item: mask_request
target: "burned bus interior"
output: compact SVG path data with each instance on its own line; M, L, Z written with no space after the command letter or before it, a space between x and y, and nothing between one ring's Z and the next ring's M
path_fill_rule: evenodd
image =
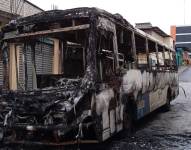
M25 85L21 88L27 90L29 89L42 88L50 86L55 86L56 82L55 82L58 78L62 77L71 78L79 78L83 77L86 69L86 57L88 41L88 29L89 23L86 18L81 18L79 19L65 19L64 21L54 22L49 21L48 23L41 23L40 21L34 24L33 23L28 25L22 26L22 24L17 27L20 36L19 36L9 40L13 43L16 43L16 47L21 50L23 56L17 56L18 55L16 52L16 58L23 57L15 62L24 69ZM59 60L57 63L58 67L56 73L52 73L53 63L51 58L46 55L53 55L53 48L58 48L59 57L57 56ZM32 86L29 86L30 82L32 82ZM70 69L74 67L76 69ZM46 50L49 51L51 52L46 52ZM18 71L15 73L19 73Z
M67 141L83 139L87 142L99 142L107 139L122 129L123 119L123 103L119 100L121 92L130 92L132 98L133 92L140 93L142 85L139 90L134 84L135 89L122 89L122 83L130 81L124 78L127 71L132 70L137 71L129 77L136 79L136 72L142 80L141 74L145 71L149 73L166 72L176 72L175 53L174 51L145 33L136 29L121 16L119 14L113 15L103 10L95 8L77 8L68 10L55 10L44 12L31 16L12 21L6 26L2 30L1 48L4 62L3 65L4 86L1 92L0 103L1 112L0 119L0 140L4 141L8 144L12 143L16 144L59 145L69 144ZM106 120L111 117L115 119ZM110 111L109 118L107 111ZM106 102L111 100L111 104ZM141 69L141 73L137 72ZM108 124L112 124L110 128Z

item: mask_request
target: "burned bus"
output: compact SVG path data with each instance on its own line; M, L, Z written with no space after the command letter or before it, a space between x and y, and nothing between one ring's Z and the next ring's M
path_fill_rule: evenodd
M0 139L3 144L32 145L61 145L74 144L78 142L83 143L95 143L104 141L123 130L127 131L132 127L132 122L138 120L160 107L164 107L167 111L170 107L170 101L174 99L178 94L178 82L177 69L174 50L151 36L135 28L119 14L114 15L97 8L77 8L66 10L55 10L47 11L27 17L12 21L2 29L1 49L3 56L4 64L4 83L6 86L1 90L0 103Z

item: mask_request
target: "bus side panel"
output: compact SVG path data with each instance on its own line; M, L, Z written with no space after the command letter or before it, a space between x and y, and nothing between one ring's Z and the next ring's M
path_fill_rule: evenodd
M151 112L164 105L165 103L166 105L167 99L167 91L169 86L165 86L165 88L163 89L157 89L156 91L152 92L150 92L149 96L150 108L150 112Z
M150 105L149 98L150 100L149 95L149 93L145 93L147 94L139 95L138 95L136 103L137 105L137 117L136 115L137 118L135 119L139 119L143 117L150 112Z
M142 94L144 95L139 95L137 98L136 105L137 103L137 114L136 119L139 119L143 117L153 111L162 106L166 103L167 99L167 91L169 86L165 86L165 88L163 89L158 89L155 91L148 93Z

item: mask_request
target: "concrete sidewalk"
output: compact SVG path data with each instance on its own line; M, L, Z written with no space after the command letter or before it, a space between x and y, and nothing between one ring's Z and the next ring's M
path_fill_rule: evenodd
M178 75L179 75L185 71L190 67L191 67L190 65L188 66L179 66L178 71Z

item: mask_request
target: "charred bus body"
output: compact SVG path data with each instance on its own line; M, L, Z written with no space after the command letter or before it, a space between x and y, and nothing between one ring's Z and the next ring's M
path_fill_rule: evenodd
M74 143L79 140L83 143L104 141L120 131L129 128L133 120L138 120L161 106L168 108L170 107L170 101L178 95L178 84L177 69L173 50L145 33L135 28L119 15L114 15L96 8L78 8L67 10L56 10L44 12L28 17L19 19L3 28L2 49L5 54L4 57L14 55L14 62L10 59L5 59L4 68L9 70L9 74L5 75L5 83L7 82L11 90L3 90L1 94L0 103L1 112L0 116L1 134L1 141L6 144L62 145ZM58 48L59 52L56 59L57 63L52 74L45 74L38 76L37 71L38 66L35 62L35 50L37 42L42 39L59 40ZM24 73L25 79L22 87L18 80L19 68L17 64L17 49L15 45L20 45L24 52L22 59L25 68ZM29 78L27 70L26 55L29 46L31 51L32 79L32 89L27 87ZM14 84L10 79L16 79Z

